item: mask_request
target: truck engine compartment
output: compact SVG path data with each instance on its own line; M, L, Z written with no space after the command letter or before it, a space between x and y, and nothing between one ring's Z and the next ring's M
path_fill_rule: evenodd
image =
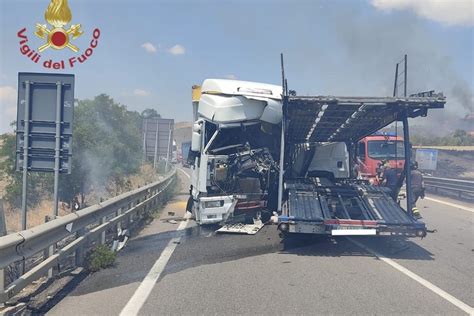
M215 136L208 150L208 159L209 177L207 185L207 196L222 195L234 195L238 200L235 208L236 212L255 209L272 207L272 200L277 191L278 165L277 147L274 143L272 135L262 130L261 124L223 128L219 129L209 122L206 126L210 135L214 129ZM268 143L275 146L268 147Z

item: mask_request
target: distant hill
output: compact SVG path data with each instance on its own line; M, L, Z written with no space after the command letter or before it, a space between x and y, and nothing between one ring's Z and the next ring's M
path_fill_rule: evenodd
M191 122L176 122L174 128L174 138L176 141L178 148L180 148L182 142L186 142L191 141L192 125L194 124Z

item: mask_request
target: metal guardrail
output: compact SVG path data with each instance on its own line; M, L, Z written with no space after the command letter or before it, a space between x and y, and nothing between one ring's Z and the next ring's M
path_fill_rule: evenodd
M85 250L88 244L95 241L105 243L105 234L107 229L112 227L122 229L122 224L126 227L143 218L146 214L155 209L159 201L177 176L175 169L162 180L112 198L100 203L56 219L30 229L0 237L0 273L4 274L4 269L13 263L22 262L34 255L42 252L50 254L44 256L40 263L35 266L5 287L0 283L0 303L4 303L17 294L25 287L46 274L51 275L48 271L66 257L75 251L75 263L77 267L83 265ZM56 245L66 238L74 239L61 248L55 249Z
M439 178L435 177L425 176L424 179L425 186L427 189L436 193L443 193L443 191L446 191L457 194L458 198L470 198L470 199L474 198L474 181L463 180L444 178Z
M435 149L449 151L458 151L465 152L474 151L474 146L412 146L412 148L417 149Z

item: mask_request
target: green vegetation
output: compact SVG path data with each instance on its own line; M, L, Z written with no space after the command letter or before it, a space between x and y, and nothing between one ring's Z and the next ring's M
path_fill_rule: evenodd
M106 268L113 266L115 262L116 258L116 253L111 250L105 245L99 245L93 249L89 255L87 261L87 265L89 270L95 272L100 270Z
M5 188L4 199L11 204L17 206L21 206L22 186L22 173L15 171L15 164L16 160L15 156L16 148L16 138L14 134L5 134L0 136L3 141L3 144L0 148L0 157L4 157L4 159L0 161L0 177L8 182L8 184ZM40 202L45 191L52 192L53 188L53 175L44 173L34 173L30 172L28 176L29 184L29 188L37 188L34 190L29 190L28 205L31 206Z
M144 109L146 110L142 111L141 116L144 118L161 118L161 115L154 109L148 108L150 109Z
M424 135L415 135L411 136L411 141L412 145L437 146L474 146L474 136L469 135L465 130L456 130L453 134L441 137L437 137Z
M74 131L72 149L72 175L60 175L60 201L72 201L75 196L85 196L92 192L104 196L111 183L117 188L127 188L131 184L125 179L130 175L137 173L142 163L142 144L141 125L142 115L135 111L130 111L123 105L116 103L109 95L102 94L97 96L92 100L81 100L76 103L75 107L73 127ZM19 207L21 202L22 174L15 171L15 135L10 134L0 136L3 140L3 144L0 148L0 157L6 157L0 164L0 177L7 180L5 199L10 205ZM46 196L52 195L53 189L53 175L49 173L33 173L29 173L28 206L34 206ZM142 112L147 117L160 115L153 109L148 109Z

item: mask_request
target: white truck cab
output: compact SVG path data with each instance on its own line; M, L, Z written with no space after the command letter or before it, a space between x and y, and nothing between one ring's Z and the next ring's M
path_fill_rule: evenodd
M192 203L188 203L188 210L193 212L196 221L200 224L220 223L232 216L235 210L241 209L243 213L259 210L267 204L271 183L266 179L262 179L262 175L272 177L277 173L275 159L278 152L276 143L273 149L268 147L268 142L275 143L272 139L278 139L277 130L282 118L281 100L282 86L245 81L218 79L207 79L202 83L200 95L194 92L195 118L192 130L191 154L195 157L193 166L191 195Z

